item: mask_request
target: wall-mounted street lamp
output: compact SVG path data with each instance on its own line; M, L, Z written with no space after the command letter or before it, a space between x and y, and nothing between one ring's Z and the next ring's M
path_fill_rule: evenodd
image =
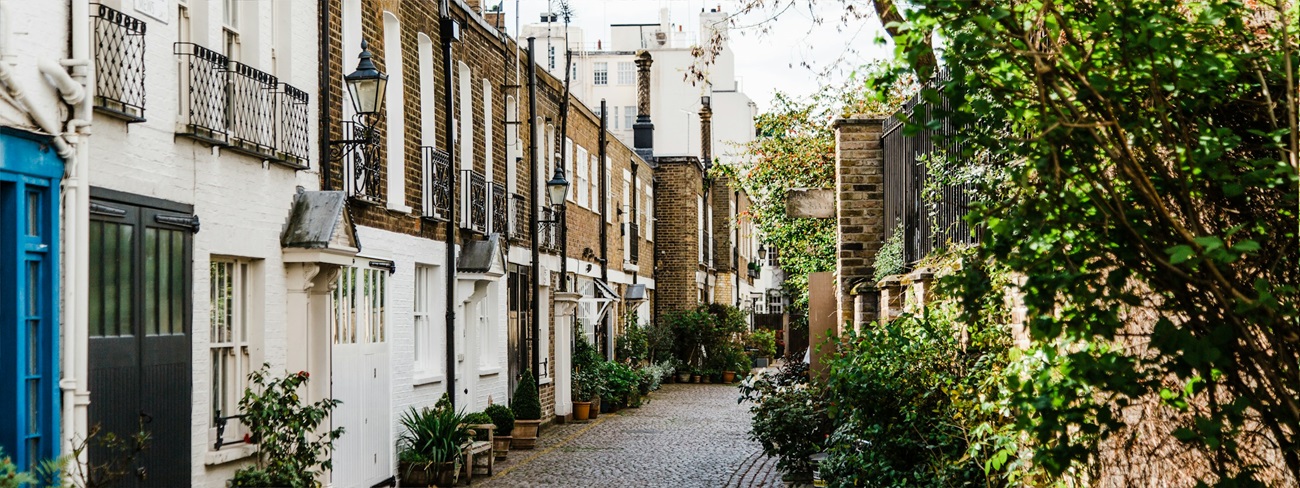
M564 204L569 188L569 183L565 177L563 169L557 165L552 177L546 184L550 205L555 206Z
M343 162L342 173L345 189L350 197L373 203L380 201L379 184L378 137L372 119L382 110L389 76L376 68L372 60L372 54L368 49L368 43L363 40L356 70L344 77L350 99L355 112L354 121L344 121L343 140L330 140L331 160Z

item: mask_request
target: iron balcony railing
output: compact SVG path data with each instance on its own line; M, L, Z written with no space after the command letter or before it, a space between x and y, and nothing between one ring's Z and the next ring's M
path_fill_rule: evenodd
M303 169L308 168L309 154L309 98L306 92L291 85L281 82L275 94L276 106L276 153L274 159L292 167Z
M228 100L228 58L223 55L194 43L174 43L174 51L180 64L180 96L181 108L177 130L177 134L196 138L212 144L225 146L228 142L227 120Z
M540 250L551 252L558 252L560 248L558 226L556 222L558 212L548 205L541 209L539 220L549 222L538 222L537 238L539 242L538 246Z
M491 227L490 232L506 235L509 230L509 214L510 212L508 194L504 185L496 182L491 182Z
M279 83L275 76L239 62L230 61L227 76L229 85L227 99L229 104L227 109L229 126L228 131L231 149L267 159L273 159L276 154L276 93Z
M364 143L357 143L341 150L338 159L342 161L344 190L349 197L369 203L382 203L380 188L380 167L376 144ZM372 129L355 122L343 121L343 135L345 141L365 141L369 139L369 133Z
M144 121L145 92L144 87L145 68L144 63L146 22L101 4L92 4L94 8L92 15L94 32L94 56L96 77L95 108L103 113L125 120L129 123Z
M488 221L488 186L484 174L473 170L461 170L462 198L463 215L462 228L474 232L486 234Z
M511 205L511 212L510 219L511 227L510 238L516 240L526 240L530 237L528 228L530 220L530 216L528 202L524 195L516 194L510 195Z
M424 145L421 149L421 154L425 177L424 198L424 217L444 221L450 218L451 190L450 181L451 177L450 166L450 156L447 152L438 150L434 147Z
M640 238L639 233L639 225L635 222L629 222L627 225L628 238L629 246L627 250L628 256L626 260L631 264L635 264L638 262L639 252L639 242Z

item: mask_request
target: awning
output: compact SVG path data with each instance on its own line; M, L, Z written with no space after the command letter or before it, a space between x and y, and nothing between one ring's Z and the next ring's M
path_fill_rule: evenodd
M584 293L588 299L597 303L598 307L595 319L598 322L602 320L608 312L611 304L621 299L619 296L607 283L599 279L594 279Z
M623 299L630 303L638 303L647 300L647 288L645 284L631 284L626 287Z
M295 196L289 217L282 233L281 242L286 262L324 262L350 266L352 258L360 249L355 227L348 211L346 194L339 191L299 191Z
M472 240L467 242L462 246L458 262L458 272L470 275L483 275L487 278L495 278L504 276L506 264L504 249L501 245L500 234L493 233L485 240Z

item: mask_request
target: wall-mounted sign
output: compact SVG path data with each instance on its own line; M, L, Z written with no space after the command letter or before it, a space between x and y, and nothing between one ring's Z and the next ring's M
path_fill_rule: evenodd
M793 188L786 191L787 200L786 211L788 216L799 218L835 218L835 204L834 191L830 189L798 188Z
M135 0L135 11L157 20L164 24L168 23L173 13L172 0Z

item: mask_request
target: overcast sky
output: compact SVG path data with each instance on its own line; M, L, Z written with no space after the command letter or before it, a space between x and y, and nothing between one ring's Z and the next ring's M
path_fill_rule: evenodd
M775 21L768 21L774 14L770 11L737 17L732 28L732 47L736 55L736 72L741 82L741 89L758 104L760 111L766 111L776 90L800 96L814 93L821 85L841 81L852 68L875 59L885 59L892 56L892 50L875 42L881 31L879 21L873 18L847 23L841 22L844 0L821 0L810 12L807 0L797 0L798 6L782 11ZM703 0L569 0L574 12L573 24L582 28L588 43L609 39L609 25L624 23L658 23L660 8L670 8L670 22L683 25L686 31L698 30L698 15L702 8L722 8L724 12L735 13L739 1ZM541 12L558 9L558 0L503 0L507 30L515 34L516 11L520 25L536 23ZM814 16L823 18L824 22L818 26L813 22ZM500 0L482 0L488 7Z

